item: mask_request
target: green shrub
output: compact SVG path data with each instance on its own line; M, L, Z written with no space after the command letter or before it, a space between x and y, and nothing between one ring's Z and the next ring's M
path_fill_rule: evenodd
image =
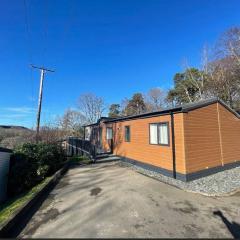
M11 157L10 172L9 170L8 192L10 197L28 190L40 182L48 176L52 175L56 171L61 168L65 160L64 153L60 145L55 144L51 144L41 143L37 144L27 143L15 149Z
M60 146L55 144L49 144L42 143L38 144L38 149L36 158L37 158L39 162L41 167L44 166L48 166L48 171L46 172L47 176L51 175L59 169L62 165L65 160L64 152Z

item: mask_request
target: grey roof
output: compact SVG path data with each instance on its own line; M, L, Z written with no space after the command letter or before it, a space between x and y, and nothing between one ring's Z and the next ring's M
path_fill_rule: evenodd
M131 119L146 118L156 116L169 114L178 112L182 112L185 113L193 110L196 109L204 107L218 102L231 112L240 119L240 115L225 103L221 100L218 98L210 98L212 99L202 100L197 102L184 104L185 105L180 105L175 107L169 108L164 109L160 111L151 112L135 115L123 117L121 117L109 120L103 121L107 123L122 121L131 120Z
M101 117L101 119L100 117L96 123L95 123L84 125L84 127L93 126L98 125L101 121L105 122L109 120L114 120L118 118L108 117Z

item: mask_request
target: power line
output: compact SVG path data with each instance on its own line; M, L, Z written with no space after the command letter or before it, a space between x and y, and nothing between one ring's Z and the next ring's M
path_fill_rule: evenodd
M29 22L30 15L29 17L30 1L27 5L27 0L23 0L24 14L25 29L26 33L27 47L26 45L28 52L28 61L30 64L33 60L32 45L31 37L30 26L30 20ZM32 69L33 68L29 69L29 84L31 87L31 93L30 97L31 105L32 109L35 109L34 99L33 94L34 96L33 89L33 73ZM34 123L32 117L32 127Z
M30 29L29 22L28 11L27 4L26 0L23 0L25 13L25 22L26 28L27 38L28 44L27 42L28 49L29 59L29 63L33 62L32 61L32 49L31 42Z
M48 23L49 9L49 5L47 0L46 0L42 2L46 2L46 6L42 9L45 9L45 20L43 22L43 36L44 40L42 46L43 46L42 53L42 63L45 64L45 60L47 49L47 43L48 27Z

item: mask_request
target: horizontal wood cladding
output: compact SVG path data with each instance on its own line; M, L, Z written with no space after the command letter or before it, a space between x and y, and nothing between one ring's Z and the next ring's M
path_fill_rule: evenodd
M182 113L177 113L179 114L174 114L174 122L175 140L175 144L176 162L176 171L182 173L186 173L185 154L185 140L184 135L185 137L184 130L184 120L183 118L184 114Z
M195 172L209 168L220 166L240 160L240 150L239 146L240 132L240 120L231 112L219 103L215 103L206 107L194 110L184 114L185 143L186 155L186 172L189 173Z
M224 164L235 162L240 160L240 120L233 114L225 108L220 104L219 105L220 118L221 134L222 140L223 160Z
M213 104L208 106L188 112L189 113L184 114L185 138L186 162L186 172L189 173L198 171L213 167L219 166L222 164L221 160L221 156L219 134L218 118L217 111L217 104Z
M150 117L152 118L130 120L121 122L117 122L112 124L113 128L114 154L128 158L133 159L156 166L167 169L172 171L173 167L172 154L171 124L171 115L164 115L166 116ZM176 171L178 172L185 173L185 166L184 157L185 153L183 143L184 145L183 136L183 113L173 115L175 118L175 127L176 161ZM149 142L149 123L157 123L159 122L168 122L169 126L170 146L152 145ZM124 136L124 130L125 126L130 126L130 142L126 142Z
M200 171L229 164L240 161L240 120L230 111L220 103L213 103L213 104L184 113L174 113L175 146L176 164L176 172L181 174L194 174ZM134 119L111 123L101 123L102 131L102 145L105 151L110 151L109 141L106 140L106 131L107 127L113 127L113 132L114 154L145 163L168 170L173 171L172 139L171 132L171 115L165 115L153 117ZM169 122L169 146L153 145L149 144L149 123ZM130 126L130 142L125 142L125 126Z

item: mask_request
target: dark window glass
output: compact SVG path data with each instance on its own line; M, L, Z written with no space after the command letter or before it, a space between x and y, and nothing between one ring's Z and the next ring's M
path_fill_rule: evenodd
M130 126L125 126L125 140L126 142L130 142Z

